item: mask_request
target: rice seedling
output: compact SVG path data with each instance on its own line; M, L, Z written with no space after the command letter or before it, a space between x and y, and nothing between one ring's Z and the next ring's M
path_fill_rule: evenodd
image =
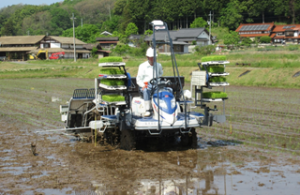
M119 69L120 68L101 68L100 71L101 74L113 75L118 74L124 74L124 71Z
M202 94L204 98L210 98L214 99L221 98L227 98L227 93L223 92L213 91L209 92L203 92L203 94Z
M104 95L102 96L102 100L109 102L110 102L125 101L125 97L120 95L116 95L115 94L111 95Z
M107 57L101 58L99 59L99 63L114 62L122 62L123 61L122 57L117 57L113 56L111 57Z
M101 79L100 83L101 83L108 86L120 86L124 85L124 80L120 80L110 79Z

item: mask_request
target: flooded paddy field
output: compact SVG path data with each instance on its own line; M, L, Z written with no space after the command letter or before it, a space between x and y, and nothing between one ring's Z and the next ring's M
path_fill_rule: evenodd
M132 151L125 151L109 146L101 146L78 141L73 137L69 137L58 132L48 132L44 130L64 128L64 124L60 120L59 105L64 104L69 100L75 88L94 88L94 82L90 79L58 79L23 79L1 80L0 87L0 194L174 194L299 194L300 186L300 89L287 89L226 86L229 98L226 102L227 123L223 124L215 124L211 127L198 128L198 146L197 150L183 149L177 146L176 142L166 149L162 149L158 146ZM31 147L32 141L36 146L36 155L32 154ZM217 104L220 113L222 111L222 104Z

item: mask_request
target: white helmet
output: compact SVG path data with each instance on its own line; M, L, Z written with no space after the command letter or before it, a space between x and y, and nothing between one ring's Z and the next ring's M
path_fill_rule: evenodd
M154 49L151 47L147 49L146 54L147 57L154 57ZM156 55L157 57L157 52Z

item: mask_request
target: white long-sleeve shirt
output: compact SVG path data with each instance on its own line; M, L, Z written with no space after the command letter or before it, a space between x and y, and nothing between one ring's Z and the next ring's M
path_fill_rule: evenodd
M149 82L153 77L153 67L155 66L151 66L147 60L146 62L142 63L139 67L137 77L136 76L137 83L139 86L140 87L145 87L144 82ZM161 77L163 75L163 71L162 66L160 63L157 63L158 73L158 77ZM156 77L156 70L154 73L154 77Z

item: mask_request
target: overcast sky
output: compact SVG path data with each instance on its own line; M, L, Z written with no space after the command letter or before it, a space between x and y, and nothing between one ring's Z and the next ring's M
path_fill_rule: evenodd
M22 3L22 4L39 5L45 4L49 5L57 2L61 2L64 0L0 0L0 9L4 7L5 7L18 4Z

